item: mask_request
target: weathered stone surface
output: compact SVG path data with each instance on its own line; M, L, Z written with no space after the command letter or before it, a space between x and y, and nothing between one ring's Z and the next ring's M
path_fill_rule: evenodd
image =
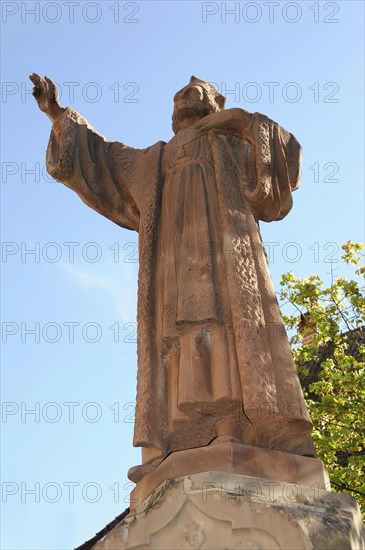
M150 473L145 475L139 482L131 494L130 503L131 510L137 507L165 480L177 478L201 472L214 471L229 473L243 474L247 476L253 476L263 479L301 485L329 490L330 486L328 474L322 462L317 459L243 445L232 442L224 442L201 448L174 452L170 455Z
M351 496L333 493L314 487L270 481L256 477L218 472L206 472L165 481L149 497L99 541L90 547L94 550L149 549L167 549L172 550L180 548L206 549L295 550L360 550L365 548L364 530L357 503Z

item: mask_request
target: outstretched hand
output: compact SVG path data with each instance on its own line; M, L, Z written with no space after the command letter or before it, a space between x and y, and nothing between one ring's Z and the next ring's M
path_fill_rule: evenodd
M59 118L64 111L59 102L59 95L56 84L47 76L43 78L34 72L29 78L33 82L34 86L32 93L36 100L41 111L45 112L53 122Z

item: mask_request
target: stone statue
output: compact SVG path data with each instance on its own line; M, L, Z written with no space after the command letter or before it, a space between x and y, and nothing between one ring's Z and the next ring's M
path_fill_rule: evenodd
M108 141L74 110L60 107L56 86L51 79L34 74L30 77L35 86L33 93L40 108L54 121L47 151L47 168L52 177L74 190L86 204L121 227L139 231L138 325L138 379L134 445L142 447L142 465L131 468L129 478L136 482L150 472L171 452L230 441L301 455L315 456L311 435L311 421L306 408L272 282L258 224L260 220L268 222L285 218L292 206L292 191L298 187L301 162L301 148L294 136L264 115L237 108L225 110L225 99L212 85L195 77L175 95L172 125L175 136L167 143L161 141L142 151L121 143Z

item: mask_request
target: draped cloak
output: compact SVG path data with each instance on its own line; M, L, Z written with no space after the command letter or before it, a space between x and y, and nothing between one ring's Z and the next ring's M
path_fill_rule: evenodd
M120 226L139 232L138 321L138 366L134 445L159 449L165 454L175 450L208 444L214 437L214 425L221 417L232 413L242 426L243 443L290 452L304 453L310 435L311 425L269 272L267 260L257 221L281 220L292 207L292 191L298 187L301 164L301 148L294 136L262 114L252 114L252 138L249 142L227 128L211 129L200 134L192 129L180 131L168 144L161 141L146 149L135 149L118 142L110 142L97 132L74 110L67 108L53 126L47 151L47 168L50 175L75 191L86 204ZM179 204L173 216L171 200L177 200L181 188L182 227L176 228L173 222L179 215ZM178 230L184 251L179 259L171 238ZM196 264L188 249L201 246L204 261ZM183 304L190 284L192 289L189 304ZM199 376L195 371L193 359L202 366ZM191 279L190 269L198 269L197 280ZM196 209L195 201L205 205L206 212ZM212 356L203 358L202 345ZM208 378L211 392L202 389ZM185 354L192 341L194 350ZM187 261L184 278L184 257ZM206 290L207 301L202 298Z

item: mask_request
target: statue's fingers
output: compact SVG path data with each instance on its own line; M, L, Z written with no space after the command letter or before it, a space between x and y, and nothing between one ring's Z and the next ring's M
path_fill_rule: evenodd
M35 84L37 80L38 79L40 78L38 74L36 73L31 73L33 74L29 75L29 79Z
M34 86L32 93L36 100L38 101L42 94L42 92L46 92L46 84L42 78L41 78L38 74L34 73L33 74L29 76L30 80L33 82Z
M53 97L56 99L58 99L58 92L57 87L53 80L50 78L46 76L45 75L44 79L47 84L48 90L48 97Z
M44 88L45 84L44 80L37 74L35 73L33 73L29 78L37 88L39 88L42 90Z

